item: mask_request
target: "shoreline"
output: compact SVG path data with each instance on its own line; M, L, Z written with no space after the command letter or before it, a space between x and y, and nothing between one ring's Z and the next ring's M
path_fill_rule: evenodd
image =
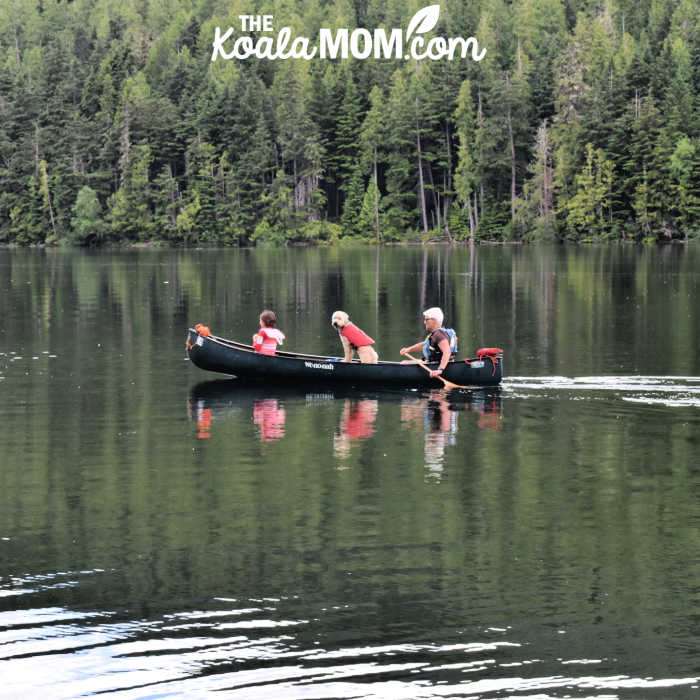
M234 246L197 244L192 246L174 244L164 241L141 242L118 244L107 244L99 246L84 246L40 243L25 245L10 243L0 243L0 250L15 250L26 249L112 251L117 250L214 250L237 249L242 250L294 248L348 248L395 247L441 247L458 248L474 246L499 247L521 246L526 247L572 245L570 246L621 245L663 247L669 245L684 245L691 244L699 239L676 239L645 241L646 240L614 239L615 240L597 240L518 241L448 241L432 240L425 242L408 241L396 242L341 241L329 243L291 242L280 245L250 245Z

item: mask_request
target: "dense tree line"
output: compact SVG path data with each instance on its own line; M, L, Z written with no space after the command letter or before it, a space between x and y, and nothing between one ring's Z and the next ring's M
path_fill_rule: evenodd
M275 31L290 25L294 36L318 37L319 28L404 27L424 3L368 0L269 2L229 0L8 0L0 5L0 242L25 245L62 242L85 245L128 242L167 241L174 244L244 245L258 242L428 239L683 239L697 234L700 205L700 6L693 0L518 0L443 1L433 36L474 36L487 51L484 60L312 59L211 61L215 27L241 29L241 14L274 14Z

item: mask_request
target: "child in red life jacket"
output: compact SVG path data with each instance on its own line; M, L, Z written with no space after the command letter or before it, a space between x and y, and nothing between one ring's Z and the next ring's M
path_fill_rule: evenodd
M283 343L285 337L283 333L276 328L276 317L273 311L268 310L264 310L261 314L259 319L260 323L260 329L253 337L253 347L255 351L263 354L272 356L276 354L276 346Z

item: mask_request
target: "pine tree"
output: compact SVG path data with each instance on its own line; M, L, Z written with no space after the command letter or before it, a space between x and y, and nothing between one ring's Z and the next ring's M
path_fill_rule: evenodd
M609 233L610 229L610 216L613 164L601 149L595 149L590 142L586 146L586 161L584 167L576 176L576 191L573 197L569 200L567 222L570 232L576 237L588 238L594 236Z
M371 172L371 183L367 188L365 199L366 201L368 191L372 193L373 199L372 203L373 209L372 224L377 242L381 239L380 226L380 205L381 195L379 187L379 165L384 159L383 149L382 145L386 137L384 97L380 88L374 85L369 96L370 106L362 125L360 137L361 160L363 164L363 169L369 168ZM366 203L363 199L362 227L366 229Z
M71 221L72 230L67 237L68 242L75 245L99 245L103 242L107 229L102 212L102 208L95 191L87 185L80 189L73 207L73 217Z
M109 210L109 217L112 235L117 239L136 240L144 241L150 238L153 224L150 198L149 171L152 160L150 147L146 145L131 145L128 152L129 156L124 166L121 185L108 202Z
M152 197L154 212L154 234L157 238L167 240L177 240L177 218L180 208L180 193L178 184L173 174L173 166L168 163L161 166L153 181Z
M213 145L197 137L190 145L187 152L187 187L186 194L183 199L183 209L187 209L188 222L192 221L190 235L194 232L198 241L205 243L218 243L220 239L216 205L217 201L217 160L216 151Z
M455 123L458 142L457 165L455 175L455 189L457 199L468 218L470 241L474 241L477 224L476 212L473 207L472 198L477 180L473 153L475 146L475 131L476 127L471 84L470 80L465 80L462 84L458 95L455 113Z
M407 229L415 224L416 202L415 189L415 114L407 82L401 70L397 69L394 74L387 106L387 152L385 211L385 219L384 232L392 238L402 236Z
M337 145L340 156L339 166L340 188L343 194L342 215L342 221L345 232L351 235L357 232L356 227L357 218L359 214L365 187L363 170L358 166L359 148L359 139L362 120L362 104L350 63L346 63L343 68L345 81L345 89L337 124Z
M530 177L525 183L523 189L523 196L517 200L516 213L516 220L523 228L524 237L528 240L534 240L553 239L557 232L554 210L553 168L552 147L549 128L545 119L537 130L534 148L534 157L528 169Z
M698 145L698 140L694 141L684 135L678 141L669 163L669 168L672 178L671 188L675 196L676 219L678 223L680 235L687 239L692 226L698 227L700 211L700 155Z
M317 128L311 119L306 106L303 78L298 67L288 60L275 79L276 104L275 109L276 125L281 157L286 174L291 176L294 216L292 221L285 219L289 225L296 227L302 220L310 215L317 218L321 204L319 191L323 152ZM276 179L278 186L272 186L277 192L286 191L287 177L281 177L279 170Z

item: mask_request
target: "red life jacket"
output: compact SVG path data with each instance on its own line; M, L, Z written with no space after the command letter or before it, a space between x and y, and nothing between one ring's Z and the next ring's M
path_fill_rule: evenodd
M354 324L349 322L340 332L340 335L344 336L349 340L351 344L357 348L374 344L375 341Z
M281 344L285 338L284 334L276 328L264 327L258 331L253 347L256 352L267 355L276 355L276 344Z

